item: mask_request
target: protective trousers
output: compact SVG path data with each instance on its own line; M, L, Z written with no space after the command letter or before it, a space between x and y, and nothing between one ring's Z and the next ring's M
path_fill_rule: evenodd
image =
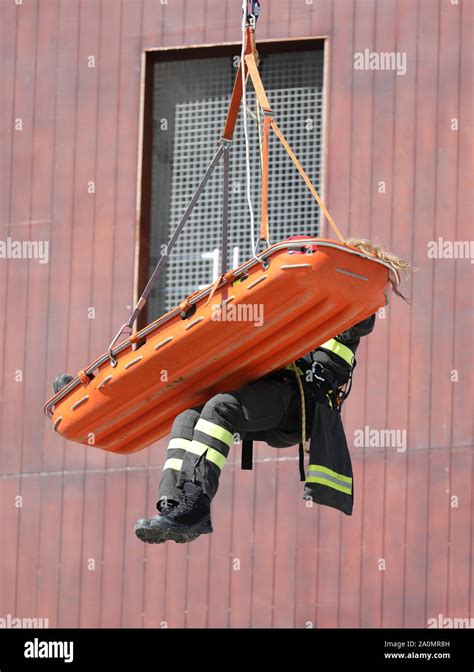
M204 492L211 500L217 492L221 471L226 461L232 444L245 438L265 442L274 447L290 447L301 441L301 402L300 393L293 372L288 372L288 376L282 379L263 378L237 390L213 396L207 403L201 406L185 410L176 417L173 424L159 488L157 507L167 500L179 501L183 485L187 481L200 482ZM305 400L307 422L306 439L310 436L314 402L314 398L307 393Z

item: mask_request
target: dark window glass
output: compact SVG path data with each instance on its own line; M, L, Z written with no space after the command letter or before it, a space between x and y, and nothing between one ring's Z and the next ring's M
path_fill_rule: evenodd
M223 57L154 62L153 138L150 249L150 275L173 229L180 218L219 144L236 72L236 57ZM261 55L260 72L278 123L316 188L320 188L322 120L323 50L316 49ZM150 321L171 309L193 291L212 282L220 269L222 198L222 162L216 169L191 217L185 227L150 298L148 317ZM273 243L296 233L317 235L319 230L319 209L291 161L275 136L271 132L269 159L270 170L269 201L270 238ZM243 122L240 114L230 154L229 247L228 268L234 267L251 256L250 219L246 202ZM259 232L260 157L255 95L249 82L247 100L252 169L252 183L256 238Z

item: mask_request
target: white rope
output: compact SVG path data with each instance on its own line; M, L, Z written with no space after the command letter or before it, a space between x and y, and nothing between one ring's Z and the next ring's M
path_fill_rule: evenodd
M245 147L246 167L246 184L247 200L250 217L251 233L251 239L253 256L256 257L255 234L255 228L254 213L251 196L251 180L250 157L249 143L247 123L246 81L245 64L246 21L248 4L247 0L243 0L242 5L242 40L241 61L242 83L243 124L244 128Z

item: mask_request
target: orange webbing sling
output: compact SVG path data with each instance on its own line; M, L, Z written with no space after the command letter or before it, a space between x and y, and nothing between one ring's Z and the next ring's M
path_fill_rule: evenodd
M108 349L109 358L113 367L118 363L113 353L114 346L126 328L132 330L135 323L185 223L188 219L217 163L223 157L224 171L223 226L221 260L221 275L216 279L207 302L209 303L226 272L227 245L228 211L229 153L243 94L242 71L242 63L240 63L236 77L226 120L221 138L221 143L186 210L171 237L166 250L160 258L128 321L120 329L112 341ZM251 78L258 101L264 113L264 126L262 156L262 183L260 240L269 245L268 198L268 159L269 129L272 128L295 165L323 212L340 241L345 242L343 237L322 200L277 125L258 71L257 62L258 55L255 48L254 27L250 25L246 28L245 59L246 73ZM186 306L183 302L182 311L186 311ZM137 337L133 334L132 339Z
M268 100L257 66L253 26L248 26L246 36L245 63L253 85L258 102L264 113L264 122L262 156L262 184L261 207L261 231L260 235L262 240L268 241L269 237L268 228L268 156L269 128L271 127L296 167L327 219L339 240L345 242L344 238L328 210L279 128L275 120L273 111ZM223 140L232 141L242 96L242 74L240 65L237 74L227 118L222 136Z

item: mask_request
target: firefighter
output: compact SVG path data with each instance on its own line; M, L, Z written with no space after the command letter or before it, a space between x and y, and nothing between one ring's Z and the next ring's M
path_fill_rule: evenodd
M299 443L301 436L301 402L299 388L294 372L286 368L273 373L239 389L214 396L204 405L186 410L177 416L173 424L158 492L157 508L160 515L137 521L135 531L138 538L147 543L161 543L167 540L183 543L195 540L199 535L213 532L209 508L218 488L220 476L236 434L241 438L263 441L274 447L289 447ZM336 413L340 423L340 414L336 408L347 393L342 391L350 380L355 363L355 354L361 338L373 330L375 322L374 314L319 347L297 361L298 374L304 386L305 416L311 420L316 404ZM340 432L333 439L338 442L329 448L329 454L348 449ZM313 499L308 482L305 488L305 499ZM312 434L312 424L309 420L306 429L306 440ZM338 490L331 494L336 497L345 496ZM332 476L325 484L330 488L333 483ZM341 478L346 479L352 476L341 474Z
M236 433L243 440L261 440L274 447L290 447L299 442L302 435L302 418L307 417L305 440L311 437L309 463L303 498L336 508L348 515L352 514L353 494L352 466L341 419L341 406L350 391L356 351L362 337L371 333L375 323L374 314L323 344L295 362L300 381L286 367L239 389L214 396L204 405L186 410L177 416L173 424L165 462L159 486L157 506L160 515L138 520L134 530L138 538L147 543L161 543L167 540L184 543L213 532L209 507L218 489L220 475ZM407 276L411 268L409 263L369 240L350 238L347 243L386 262ZM299 389L300 383L304 389L304 413ZM300 442L300 472L303 472L302 447ZM394 293L407 300L397 288L393 287ZM306 238L298 235L289 239Z
M341 407L351 388L356 352L361 338L373 332L376 316L372 315L339 334L298 360L290 372L290 367L274 372L239 389L216 395L202 405L182 411L174 420L160 482L156 506L159 512L157 516L138 520L135 526L135 535L144 542L160 544L170 539L180 544L192 541L202 534L212 533L211 502L217 492L220 476L236 434L244 441L262 440L274 447L290 447L300 442L300 472L305 483L303 498L338 509L348 515L352 514L353 494L352 466L341 420ZM347 243L381 259L408 275L411 265L368 240L350 238ZM303 433L305 441L311 436L308 472L304 477L302 443ZM61 373L52 384L56 393L74 378ZM393 287L395 293L406 300L397 288Z

